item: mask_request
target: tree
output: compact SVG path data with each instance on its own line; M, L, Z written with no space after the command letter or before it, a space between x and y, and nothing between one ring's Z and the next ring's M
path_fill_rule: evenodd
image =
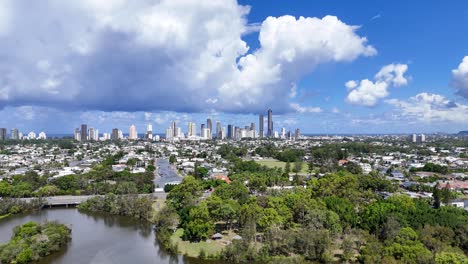
M468 259L465 255L454 252L443 252L435 255L435 263L438 264L459 264L468 263Z
M302 167L302 163L301 161L297 161L294 163L294 167L293 172L297 174L298 173L301 171Z
M286 161L285 169L284 170L286 174L289 174L291 170L291 166L289 160L287 163Z
M214 228L210 218L208 209L205 203L199 205L191 208L189 212L189 221L184 226L184 233L182 237L184 240L188 240L194 242L205 240L213 233Z
M177 162L177 159L175 155L171 155L169 159L169 161L172 165L173 164Z
M193 176L188 176L183 179L182 183L174 187L169 193L167 197L167 204L178 211L185 207L195 205L200 197L202 192L203 188L199 180L195 179Z
M434 201L433 204L434 208L439 208L441 204L441 193L439 187L439 183L437 183L433 188L433 196L432 196Z

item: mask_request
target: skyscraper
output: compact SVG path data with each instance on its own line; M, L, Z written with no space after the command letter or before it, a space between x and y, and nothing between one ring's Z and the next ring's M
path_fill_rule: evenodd
M260 114L259 117L259 137L262 138L264 137L264 118L263 114Z
M178 137L177 130L177 126L175 121L174 120L171 124L171 128L173 133L172 137Z
M273 126L272 111L270 108L268 111L268 129L267 136L269 137L273 137Z
M205 128L205 124L201 124L200 136L203 138L207 136L206 135L202 135L204 132Z
M0 128L0 141L5 141L7 138L7 129L5 128Z
M213 129L212 128L212 121L209 117L207 120L207 127L209 130L209 135L207 135L207 138L210 139L212 138Z
M196 124L193 122L189 122L188 125L188 130L187 137L191 137L196 136Z
M233 133L234 133L233 129L233 125L229 124L227 127L228 131L227 132L227 137L228 139L232 139L233 137Z
M153 137L152 126L151 124L147 124L146 135L145 133L145 138L149 140L152 140Z
M95 137L95 129L92 127L89 128L88 139L91 141L97 140Z
M76 128L74 132L74 140L79 141L81 141L81 133L79 128Z
M138 139L137 131L135 125L131 125L129 129L129 138L130 140L134 140Z
M88 131L87 126L86 124L82 124L81 127L81 141L87 141L88 139Z
M166 140L169 140L173 138L174 137L174 133L172 129L172 127L170 127L166 129L166 137L165 135Z
M111 140L118 140L119 138L119 129L115 128L112 129Z
M12 129L11 130L10 135L10 139L14 140L18 140L20 139L19 137L19 133L18 129L14 128Z
M301 137L301 133L299 128L298 127L295 131L295 138L298 139Z
M222 129L221 124L218 120L216 123L216 138L218 139L222 139Z

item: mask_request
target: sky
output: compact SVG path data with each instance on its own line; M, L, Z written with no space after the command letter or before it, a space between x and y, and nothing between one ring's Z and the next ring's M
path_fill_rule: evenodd
M38 1L16 0L0 0L0 127L19 128L23 133L44 131L49 134L70 133L82 123L108 133L115 127L127 132L130 125L135 124L139 133L144 133L146 124L151 123L154 131L162 133L174 119L186 132L188 121L194 121L198 128L208 117L223 124L246 125L258 121L258 115L273 109L275 130L300 128L303 133L411 133L456 132L468 129L468 2L461 0L449 1L330 1L204 0L92 0L72 1L50 0Z

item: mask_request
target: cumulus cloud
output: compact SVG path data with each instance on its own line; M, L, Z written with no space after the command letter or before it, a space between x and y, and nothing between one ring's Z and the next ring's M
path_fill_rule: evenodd
M246 16L249 12L249 7L240 5L234 0L163 0L159 1L101 0L67 1L46 0L40 2L18 1L0 1L0 107L19 105L40 105L69 110L136 111L161 111L198 112L210 110L238 113L263 112L267 107L275 106L275 112L295 111L290 104L296 94L292 89L299 80L322 63L351 61L360 56L373 56L377 51L367 43L367 39L356 34L358 27L346 24L332 15L321 18L268 17L261 25L248 23ZM259 31L259 48L251 52L242 37L252 31Z
M420 93L406 101L404 100L392 99L385 101L396 108L403 118L424 122L432 122L436 121L447 122L445 121L466 124L468 123L468 106L454 102L441 95L428 93Z
M388 88L393 86L394 87L404 86L407 85L408 81L404 75L409 67L405 64L388 64L390 65L383 66L378 73L374 76L375 81L365 79L358 82L353 80L346 82L345 85L349 93L346 99L351 104L366 106L374 106L378 103L379 99L385 98L389 95Z
M457 69L452 70L452 84L456 89L456 93L466 99L468 99L468 56L465 56L462 61L459 65Z

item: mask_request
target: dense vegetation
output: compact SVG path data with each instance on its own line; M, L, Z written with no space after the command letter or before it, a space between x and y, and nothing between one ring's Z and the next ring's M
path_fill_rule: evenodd
M15 227L13 231L13 235L11 239L8 243L0 245L0 263L28 263L39 260L39 259L59 250L71 240L71 229L64 225L56 222L46 222L41 224L33 222L29 222L23 225Z
M421 171L428 172L433 172L443 174L447 174L450 172L448 167L436 164L431 163L427 163L421 168L411 168L410 171L413 172Z
M17 199L3 198L4 199L0 199L0 219L7 217L13 214L17 214L34 210L37 210L43 207L43 201L40 199L32 199L32 200L28 202L22 201Z
M34 171L30 171L22 175L13 176L11 180L0 181L0 197L41 197L57 195L76 195L105 194L109 193L122 194L151 193L154 189L153 178L153 173L149 170L143 173L132 173L127 169L120 172L113 171L111 166L116 158L111 155L100 164L96 165L87 173L62 176L63 177L52 178L48 175L40 176Z
M136 195L122 195L118 196L114 194L108 194L110 195L100 196L94 197L79 205L78 209L82 211L97 212L104 212L109 213L115 215L121 215L134 217L138 219L150 220L152 216L152 199L148 197L139 197Z
M356 175L346 171L342 171L319 178L301 179L306 188L298 187L288 190L271 190L267 187L280 184L283 178L281 171L263 167L251 162L237 161L233 169L232 183L219 185L209 198L201 199L203 182L194 177L186 177L183 182L172 189L167 198L167 207L157 218L156 225L164 246L171 247L169 237L176 228L184 228L183 239L195 242L205 240L215 232L233 230L243 238L232 242L219 257L225 260L235 262L248 262L280 259L293 256L299 261L326 262L400 263L463 263L468 261L465 255L468 251L468 214L465 210L452 207L433 208L434 201L399 195L384 199L375 194L381 191L395 191L396 187L390 182L376 175L372 176Z

